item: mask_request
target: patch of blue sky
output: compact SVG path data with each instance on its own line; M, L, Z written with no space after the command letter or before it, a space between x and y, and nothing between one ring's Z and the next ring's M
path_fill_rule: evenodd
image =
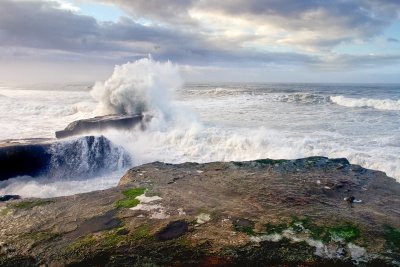
M77 1L70 0L68 1L63 1L69 3L74 6L79 8L79 12L80 14L90 16L101 22L110 21L116 22L119 18L123 16L127 16L127 14L120 9L113 5L107 4L98 3Z
M397 20L389 26L385 31L384 35L388 37L386 38L396 39L400 41L400 20Z
M342 43L337 46L333 49L334 52L342 54L367 55L368 54L398 54L400 46L400 20L396 20L396 21L386 28L384 32L381 35L373 37L367 40L357 40L350 42L346 43Z

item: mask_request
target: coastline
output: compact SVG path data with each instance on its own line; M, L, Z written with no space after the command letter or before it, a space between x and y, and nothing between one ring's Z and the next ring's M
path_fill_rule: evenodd
M110 189L71 196L48 199L23 199L0 203L1 244L0 266L81 265L117 266L129 263L138 266L149 263L158 266L184 265L205 266L237 266L242 264L262 266L300 265L305 266L351 266L356 265L379 266L399 266L399 250L397 236L400 232L400 189L400 184L380 171L368 170L356 165L350 165L346 159L328 159L321 156L295 160L260 160L245 162L228 162L169 164L157 162L132 168L122 177L119 186ZM353 195L353 201L343 200Z

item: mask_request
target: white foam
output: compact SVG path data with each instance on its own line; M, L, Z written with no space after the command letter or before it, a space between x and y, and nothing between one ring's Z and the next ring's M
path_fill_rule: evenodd
M134 114L146 112L156 113L160 113L166 116L169 112L169 100L171 93L182 87L182 80L180 77L178 67L170 62L162 63L150 59L145 58L140 60L115 67L114 71L111 77L103 83L97 82L90 93L99 103L95 112L100 115L115 114Z
M377 99L359 98L361 99L354 98L350 98L343 96L339 95L341 96L330 96L330 100L334 103L342 106L349 107L367 107L376 109L381 110L386 110L399 111L400 109L400 100L382 99Z
M23 90L15 88L0 88L0 94L5 96L0 99L0 139L35 137L54 137L54 131L62 129L70 122L79 119L92 117L96 114L117 113L144 111L151 114L153 118L144 131L138 129L131 131L110 131L104 134L113 142L122 146L130 152L135 166L141 164L156 161L179 163L189 161L196 162L253 160L262 158L285 159L292 159L310 156L345 157L351 162L367 168L384 171L390 176L400 179L400 139L397 121L399 117L390 112L353 112L350 117L339 105L325 104L325 95L307 90L298 94L276 88L272 90L251 90L245 86L222 86L204 85L194 89L190 85L182 90L178 67L169 62L163 63L148 59L143 59L138 61L116 67L111 77L103 83L97 83L91 93L84 87L77 86L71 91L69 87L58 90L40 90L39 85L33 90ZM0 183L0 192L6 194L14 193L26 196L53 196L73 194L114 185L118 182L119 177L104 186L97 187L97 180L89 177L83 186L83 181L51 181L40 178L14 180L10 183ZM398 111L399 101L393 100L366 99L355 99L342 96L330 97L331 102L342 102L348 105L379 108Z
M93 191L106 189L117 185L120 179L125 172L124 170L118 170L120 171L83 180L55 180L44 177L38 177L34 178L27 176L14 178L6 181L0 182L0 195L11 194L19 195L22 197L33 197L44 198L71 195Z

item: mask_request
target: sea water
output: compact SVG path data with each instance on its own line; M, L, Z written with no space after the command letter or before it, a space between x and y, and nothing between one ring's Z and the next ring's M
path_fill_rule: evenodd
M128 112L144 112L153 116L145 130L118 131L112 130L102 133L114 143L123 147L131 154L133 166L155 161L161 161L170 163L253 160L262 158L291 159L311 156L344 157L352 163L368 168L382 171L400 181L400 85L390 84L333 84L221 83L183 84L179 74L179 68L170 63L161 63L146 59L141 61L120 66L107 81L95 84L35 85L21 87L2 85L0 89L0 140L37 137L54 137L54 132L63 128L72 121L109 113ZM67 195L115 186L126 169L83 178L18 177L0 183L0 194L18 194L25 196L45 197Z

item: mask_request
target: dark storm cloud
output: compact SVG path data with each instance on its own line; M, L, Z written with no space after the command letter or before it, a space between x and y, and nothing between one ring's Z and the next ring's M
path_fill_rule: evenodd
M101 59L115 62L136 59L151 54L157 59L197 65L216 64L223 66L234 64L242 66L261 66L277 64L284 65L311 65L316 66L326 64L322 53L338 44L350 41L357 38L368 39L378 34L398 16L400 1L343 1L339 0L333 1L256 0L246 1L233 0L229 1L155 0L104 0L100 1L114 4L124 9L131 17L123 17L115 22L99 22L94 18L62 9L59 3L46 1L24 1L0 0L0 57L11 57L25 58L32 57L71 60ZM306 50L288 49L296 52L271 52L264 48L268 46L263 40L266 36L249 33L242 33L236 37L228 36L204 27L201 15L195 19L191 14L192 10L234 18L240 18L257 26L266 24L287 30L289 37L281 42L288 46L302 46L323 51L312 54ZM358 64L358 58L336 58L343 65ZM289 34L305 31L316 33L313 37L299 35L294 37ZM137 19L145 19L151 23L145 25L137 23ZM376 63L393 61L376 59ZM253 46L246 46L248 42L253 42ZM228 20L228 26L235 30ZM395 56L394 61L399 61Z
M105 2L109 2L119 5L137 17L158 19L162 22L173 24L177 27L184 27L190 24L199 23L190 17L190 10L199 10L226 15L231 18L241 18L248 21L253 21L258 25L268 24L292 31L310 31L320 35L317 41L303 41L307 44L316 47L332 47L340 43L359 38L366 39L376 36L398 16L400 8L400 0L385 0L381 1L371 0L331 0L327 1L315 0L300 1L294 0L239 0L221 1L209 0L195 1L173 0L168 1L156 0L101 0ZM177 21L181 24L176 25Z
M40 50L49 52L47 56L62 57L84 58L90 55L104 57L117 58L121 60L134 59L145 56L150 52L155 58L175 61L190 64L203 64L213 62L251 62L257 64L312 62L316 60L310 56L294 53L258 53L244 50L236 51L232 44L226 45L222 42L217 46L208 40L206 36L196 33L180 31L171 28L159 26L143 26L128 18L122 18L117 22L98 23L93 17L79 15L67 10L60 9L58 4L53 2L29 1L14 1L3 0L0 5L0 13L5 15L0 16L0 46L9 50L15 50L12 56L21 57L27 56L31 52L43 56Z

